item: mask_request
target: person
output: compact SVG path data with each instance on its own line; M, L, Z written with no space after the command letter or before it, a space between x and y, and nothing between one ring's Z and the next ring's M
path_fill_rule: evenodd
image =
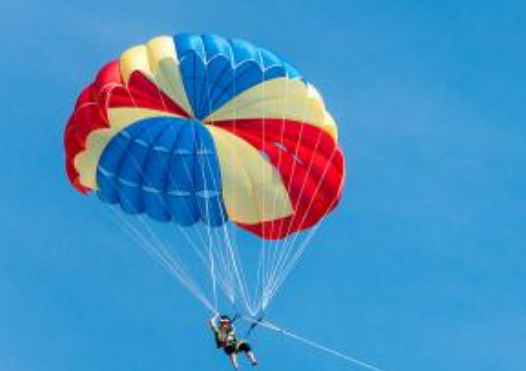
M232 321L228 316L217 313L214 317L210 319L209 324L214 334L217 347L222 349L228 356L235 370L239 370L239 367L237 357L237 353L244 352L253 366L256 366L258 363L249 343L237 338Z

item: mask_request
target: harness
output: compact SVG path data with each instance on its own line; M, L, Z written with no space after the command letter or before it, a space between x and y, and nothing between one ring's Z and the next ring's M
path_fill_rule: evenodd
M218 348L223 348L227 346L233 345L237 345L238 341L237 337L233 328L225 329L218 328L215 334L216 336L216 344Z
M249 328L246 332L244 337L247 338L249 337L252 332L263 320L263 315L261 315L258 319L254 320L255 319L251 319L251 323L252 322Z
M238 340L234 329L232 325L236 320L240 318L246 321L250 322L250 327L246 331L243 338L248 339L255 328L264 320L262 315L258 318L249 318L242 316L237 312L234 317L230 321L231 327L226 329L218 328L214 331L215 335L216 344L217 348L224 348L230 346L235 346L235 347L244 342Z

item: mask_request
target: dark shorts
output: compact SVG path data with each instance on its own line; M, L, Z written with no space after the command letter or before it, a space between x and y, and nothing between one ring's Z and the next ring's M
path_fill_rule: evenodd
M241 341L242 342L239 342L227 345L223 348L226 354L230 355L234 353L247 352L251 351L251 348L249 344L245 342Z

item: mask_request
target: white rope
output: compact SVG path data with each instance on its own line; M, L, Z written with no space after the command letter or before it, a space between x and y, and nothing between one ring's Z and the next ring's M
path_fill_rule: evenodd
M273 270L275 267L276 256L282 253L279 248L282 242L278 241L271 245L272 250L270 252L270 256L267 263L268 264L265 269L265 276L262 289L262 297L260 301L263 311L265 309L265 305L263 305L263 300L262 298L266 296L266 291L268 287L269 281L273 274ZM288 104L288 100L289 88L290 79L287 72L287 77L285 80L285 92L283 96L283 102L281 114L280 143L281 145L283 142L285 129L285 113L284 107ZM277 197L275 197L273 205L273 209L275 209L277 205ZM305 103L302 108L302 118L304 115ZM282 226L280 226L280 231L281 233ZM278 161L281 159L278 157Z
M236 289L232 293L236 291L238 292L249 314L253 312L250 296L250 292L248 288L237 248L237 240L232 245L227 226L223 223L222 230L223 243L227 246L227 250L229 254L228 267L230 268L230 272L235 272L231 276L237 283ZM205 79L207 83L205 93L209 95L207 101L209 105L209 112L212 112L210 91L208 83L208 70L205 69ZM218 188L218 180L215 178L214 173L211 169L210 162L207 156L207 164L210 170L215 188ZM234 77L233 81L234 91L236 91L236 81L237 77ZM221 208L220 210L222 218L226 220L226 216ZM231 296L231 304L235 306L234 295ZM216 250L223 251L222 246ZM205 61L206 65L211 61Z
M222 289L226 292L229 292L230 288L228 282L224 280L224 278L221 273L215 265L212 268L212 263L206 256L193 241L186 230L187 228L177 225L179 231L185 238L189 245L207 270L213 270L213 276L217 281ZM205 245L204 241L202 246L206 246ZM211 249L213 253L214 249ZM195 229L194 227L190 229Z
M290 238L284 238L283 240L276 243L272 252L269 269L267 269L267 274L261 300L261 311L265 309L269 303L270 299L270 296L267 291L272 287L272 282L280 268L281 262L284 257L288 257L290 253L288 250L291 250L294 244L293 243L287 244ZM290 78L287 78L285 86L284 105L288 99ZM282 116L282 126L280 132L280 145L283 141L284 137L284 124L285 118L283 111ZM302 109L301 120L303 123L305 116L307 107L306 100L304 99ZM297 165L297 161L294 161L291 175L291 179L293 179ZM302 141L303 135L303 127L305 126L301 125L298 143ZM299 145L295 146L293 159L297 158ZM302 197L304 189L304 184L301 190L299 198ZM315 147L316 151L318 146L319 136ZM307 171L310 171L311 162ZM290 226L287 231L287 235L290 231ZM280 233L282 228L284 226L280 226ZM318 181L321 182L322 178Z
M122 222L117 224L121 226L126 225L125 230L137 241L139 246L147 252L158 261L158 263L166 269L198 299L212 312L217 312L217 300L214 296L215 306L213 306L207 298L202 290L189 275L183 263L177 260L173 252L171 253L147 223L142 215L139 215L137 219L141 222L145 230L150 237L150 240L147 239L146 234L129 222L121 215L110 208L116 218ZM135 170L144 176L144 171L135 158L130 157ZM159 194L155 195L160 198L162 197ZM197 255L202 256L202 254Z
M310 230L308 235L297 249L296 251L283 270L272 283L264 299L264 307L266 307L277 293L279 289L285 281L290 273L296 266L305 249L306 249L310 241L323 221L322 220L315 226Z
M250 295L248 291L246 281L242 267L240 263L239 254L235 246L233 246L230 240L228 229L226 227L224 223L221 227L223 233L222 237L224 242L227 246L227 249L230 255L230 262L232 263L231 267L233 268L238 285L237 290L248 312L252 314L253 310L250 301ZM210 161L206 156L206 163L210 172L212 176L212 180L214 188L218 188L219 185L211 166ZM220 208L221 216L222 219L226 220L226 216L223 208Z
M257 323L261 326L303 343L311 347L327 353L331 355L341 359L351 364L357 365L369 370L374 371L388 371L352 356L333 349L327 346L306 338L283 328L277 326L273 324L266 320L256 321L252 319L244 319L252 323Z
M217 311L217 304L218 300L217 297L216 282L219 282L220 286L228 298L232 301L232 289L220 272L216 267L214 256L215 255L210 253L219 249L214 249L214 244L210 228L207 224L205 228L207 232L208 241L207 243L199 232L198 236L201 242L202 248L206 251L201 252L199 248L195 245L189 237L184 228L178 225L179 230L181 231L193 250L210 272L211 285L215 311ZM134 161L135 168L142 174L144 170ZM187 166L184 166L187 177L193 177L190 172ZM205 184L205 188L208 188L203 172L202 174ZM155 196L162 200L160 193ZM206 204L207 214L209 213L208 208L208 204ZM172 178L173 174L169 173L169 178ZM208 255L209 261L205 260ZM183 205L188 209L186 203ZM171 126L169 130L173 130ZM151 232L155 237L155 233ZM182 263L179 264L184 267Z
M210 230L210 226L207 224L211 221L207 220L206 222L206 228L208 236L208 244L210 264L210 274L212 285L212 289L214 302L216 311L217 311L217 304L218 302L216 288L216 280L214 266L214 257L211 253L213 241L212 234ZM203 145L199 140L196 156L199 163L199 169L201 169L201 176L204 183L205 192L208 192L209 189L205 175L202 165L202 156L206 156L203 148L199 148ZM210 209L208 199L204 199L207 218L210 218ZM197 137L198 135L195 131L193 136ZM195 163L194 166L195 169Z
M247 284L245 275L243 270L243 266L237 243L237 233L235 236L236 239L232 245L228 231L225 226L225 240L234 272L239 284L239 291L245 305L245 309L252 314L256 311L252 306L253 305L250 299L251 294ZM232 83L234 96L238 94L237 89L237 79L243 75L237 75L237 66L233 65L234 73L234 77ZM234 109L234 133L235 133L238 116L237 105ZM231 55L234 55L230 42L229 46L231 49ZM238 230L234 230L236 234Z
M262 152L266 154L266 143L267 145L266 136L267 131L266 124L266 117L265 113L263 109L264 105L260 105L260 117L262 117L263 124L262 127L262 134L263 138L262 145ZM265 102L267 98L266 95L266 85L264 82L262 85L260 100ZM267 244L267 241L264 237L260 239L261 242L260 250L266 251L267 247L270 243ZM262 204L265 209L266 203L265 192L263 192L262 197ZM264 68L261 68L262 72L262 81L265 81L265 73ZM261 178L264 179L264 168L262 165L261 170ZM265 157L263 160L266 162L268 157ZM273 205L273 210L275 210L275 205ZM258 303L254 303L255 307ZM259 64L261 66L262 62ZM255 308L256 311L258 308ZM261 60L261 54L260 57Z
M233 295L233 291L231 281L227 281L223 276L222 272L219 270L212 269L212 265L216 266L211 259L204 265L209 268L212 282L212 287L213 291L215 290L215 286L214 281L219 280L221 288L230 301L234 301ZM204 228L207 230L208 244L204 239L201 232L199 232L199 228L192 228L193 230L197 229L199 233L197 233L203 247L208 246L209 252L219 250L213 248L214 244L211 238L210 228L207 224ZM185 172L188 178L193 178L187 166L184 166ZM178 225L179 229L184 232L185 228ZM172 179L173 174L169 173L169 178ZM188 210L188 206L184 203L185 208ZM214 255L212 254L210 257L213 259ZM214 297L218 294L214 293ZM197 249L193 251L197 251Z
M217 312L218 304L218 300L216 283L215 266L215 262L214 257L212 251L212 245L210 245L209 248L210 268L210 274L212 282L212 287L214 302L214 307Z
M153 257L158 259L160 263L161 263L171 271L177 273L177 278L181 279L183 284L187 285L195 295L204 299L210 308L210 302L206 297L203 291L200 287L189 275L185 267L174 254L170 254L166 247L160 242L150 242L140 247L146 248L146 252L153 254ZM134 229L138 234L139 229ZM128 225L133 227L133 223ZM144 233L140 234L144 237ZM121 214L120 217L124 218ZM153 233L151 236L155 236ZM161 240L156 239L157 241Z
M273 276L271 277L269 290L274 291L273 295L267 294L266 305L267 305L281 284L286 278L290 272L289 268L291 261L288 260L293 247L300 233L295 234L297 235L292 236L292 240L284 242L284 246L282 245L285 251L284 255L280 256L281 259L278 262L273 271ZM308 232L308 237L303 242L303 246L292 255L293 259L293 266L303 252L308 242L317 231L323 219ZM327 161L316 187L314 194L317 194L324 178L331 164L331 161L334 155L339 150L336 146L332 151ZM304 223L309 212L315 200L311 199L309 204L301 220L300 224ZM318 135L317 141L314 152L316 152L319 145L319 141L321 137L321 131ZM309 172L314 161L311 158L307 172ZM305 188L305 183L304 183L299 197L301 197ZM276 286L276 282L280 282L279 285ZM283 272L287 272L284 275Z
M308 233L307 237L303 241L298 250L292 258L287 264L283 271L282 276L277 279L275 283L276 286L275 291L278 289L285 280L295 266L300 256L301 256L308 244L319 228L325 220L325 218L322 218ZM336 147L332 152L329 161L331 160L333 155L336 153L337 149ZM324 169L322 177L324 177L328 168L327 165ZM310 203L306 213L308 213L313 203ZM315 193L317 193L320 185L320 183L318 183ZM341 188L336 191L341 193ZM294 241L290 244L293 245ZM298 238L295 235L294 238ZM340 187L344 186L342 184Z
M207 308L212 312L215 312L214 308L196 283L189 277L184 269L174 259L170 259L171 256L167 256L162 250L151 241L147 239L146 235L122 216L120 212L116 211L111 207L107 207L104 209L111 211L110 215L116 224L124 230L131 238L137 242L138 246L151 256L157 263L163 267L175 278Z

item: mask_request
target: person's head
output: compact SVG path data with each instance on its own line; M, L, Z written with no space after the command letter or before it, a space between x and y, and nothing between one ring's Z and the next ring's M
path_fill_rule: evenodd
M228 328L231 327L231 321L230 317L226 315L222 315L220 318L220 326L224 328Z

